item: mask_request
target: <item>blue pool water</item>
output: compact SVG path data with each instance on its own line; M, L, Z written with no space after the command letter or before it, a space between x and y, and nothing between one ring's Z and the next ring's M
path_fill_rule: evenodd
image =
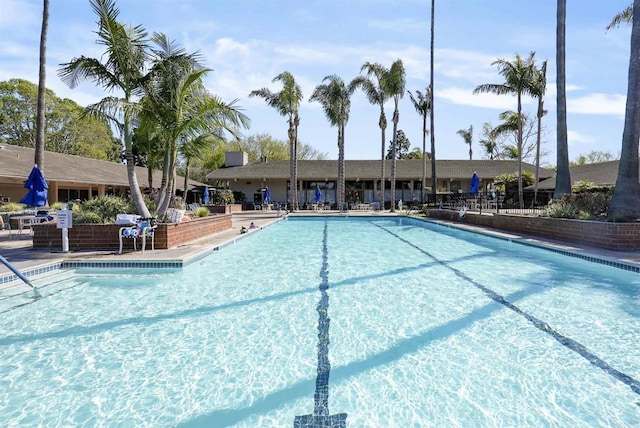
M636 350L640 331L640 274L408 218L292 218L251 234L178 271L78 271L36 281L46 297L16 308L0 313L0 420L3 426L170 427L288 427L295 426L402 427L526 427L623 427L640 425L640 356Z

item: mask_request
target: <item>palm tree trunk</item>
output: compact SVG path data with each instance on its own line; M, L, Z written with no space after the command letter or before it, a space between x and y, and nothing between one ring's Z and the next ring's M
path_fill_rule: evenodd
M381 130L381 162L380 199L379 197L380 205L380 209L384 211L385 205L385 148L386 144L385 139L386 139L385 135L386 125L387 125L383 107L384 106L380 105L381 110L379 122L379 126Z
M344 147L344 123L340 123L338 127L338 137L339 159L338 184L338 207L341 211L344 206L346 193L345 188L345 170Z
M617 179L613 197L609 207L608 215L609 221L632 221L640 218L639 150L640 128L640 0L634 0L633 7L633 12L627 98L626 102L625 121L622 143L622 147Z
M289 123L289 130L288 130L290 154L290 192L291 210L294 211L297 209L297 201L296 194L297 192L295 168L295 131L292 118L290 118Z
M398 110L397 101L396 102L393 118L393 128L392 151L391 178L391 212L395 212L396 180L396 168L397 146L396 148L397 140L397 127L399 119L399 114Z
M296 210L300 209L299 208L298 193L298 172L297 168L298 138L298 128L300 120L296 114L294 121L294 133L293 156L294 154L293 161L293 170L294 192L294 198L295 200L294 205Z
M421 199L422 203L426 203L426 183L427 167L426 144L426 137L427 133L426 122L426 114L423 117L423 148L422 152L423 160L423 171L422 180Z
M557 162L556 185L554 193L554 199L559 199L565 194L571 194L571 181L569 167L567 133L566 104L566 85L565 62L565 38L566 16L566 0L557 0L557 31L556 36L557 96Z
M127 163L127 173L131 197L137 212L142 217L152 217L144 201L136 175L134 158L133 153L133 148L131 124L131 113L130 108L126 106L124 113L124 121L123 121L125 145L125 155ZM130 98L129 94L125 94L125 103L128 106L130 102Z
M41 34L40 43L39 72L39 77L37 101L36 126L36 136L34 162L39 167L41 171L44 171L44 157L45 135L45 105L46 83L46 52L49 10L49 0L43 0L43 13Z
M522 148L523 142L522 117L521 94L519 91L517 95L518 125L517 141L518 157L518 192L519 206L521 209L524 208L523 194L522 175Z
M544 107L542 97L541 95L538 99L538 111L537 118L538 116L537 130L536 149L535 172L534 195L534 202L537 206L537 199L539 179L540 157L541 136L542 118L544 114Z
M430 83L431 105L430 123L431 161L431 172L432 188L431 190L433 202L436 203L437 191L436 163L435 146L435 134L434 129L435 125L434 116L434 105L435 101L434 90L434 38L435 30L434 32L435 16L435 0L431 0L431 28L430 51Z

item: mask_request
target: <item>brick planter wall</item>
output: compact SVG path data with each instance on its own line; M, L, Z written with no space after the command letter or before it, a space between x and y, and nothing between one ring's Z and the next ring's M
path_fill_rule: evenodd
M439 218L462 223L470 224L546 238L563 241L579 243L595 247L618 251L635 251L640 250L640 223L616 223L540 217L527 217L507 214L487 215L480 215L469 212L461 219L457 211L445 210L428 210L427 217Z
M238 212L242 212L242 204L231 204L227 205L205 205L209 212L215 214L220 214Z
M232 214L222 214L207 217L195 218L190 221L178 224L166 223L160 223L155 231L155 249L168 249L202 237L232 228ZM122 225L108 224L80 224L74 226L68 231L69 243L69 250L74 251L109 250L117 251L119 247L119 230ZM62 250L62 232L57 228L55 222L41 225L33 225L33 249L43 249ZM123 246L125 250L130 250L134 247L130 239L126 239ZM141 244L141 239L138 239L138 249ZM150 248L149 241L146 248Z

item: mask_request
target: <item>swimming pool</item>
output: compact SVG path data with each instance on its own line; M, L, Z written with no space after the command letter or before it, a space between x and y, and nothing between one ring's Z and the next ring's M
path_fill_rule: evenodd
M640 331L640 274L408 218L291 218L250 235L178 271L79 271L38 281L46 298L0 314L0 418L6 426L132 426L275 427L299 425L331 419L335 426L365 427L484 426L637 426L640 422L640 357L636 349Z

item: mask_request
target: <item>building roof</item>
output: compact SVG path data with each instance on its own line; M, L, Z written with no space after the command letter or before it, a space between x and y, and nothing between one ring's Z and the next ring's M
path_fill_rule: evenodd
M601 162L597 163L578 165L570 167L570 176L572 184L581 181L586 181L603 186L614 186L617 180L619 161L615 160L613 161ZM551 191L555 189L556 183L556 175L544 181L539 183L538 190Z
M129 186L125 164L106 161L53 152L45 151L44 156L45 167L44 172L45 178L49 181L57 181L77 183L100 184L111 186ZM27 179L34 165L34 149L13 145L1 144L0 149L0 179L7 179L14 182L22 182ZM139 184L142 188L149 187L147 169L143 167L136 167L136 173ZM162 179L162 171L156 170L153 174L153 181L154 187L159 187ZM182 189L184 182L184 177L177 177L175 185L177 189ZM198 185L204 184L189 179L189 184Z
M475 170L481 179L492 179L502 174L508 173L517 174L517 160L436 160L436 173L438 178L470 178ZM290 178L289 160L270 160L266 162L254 161L243 166L225 167L216 170L207 175L207 181L238 179L286 179ZM338 171L338 160L298 160L298 179L303 180L313 180L336 179ZM379 160L345 160L345 172L347 179L373 180L379 178L381 165ZM397 160L396 176L397 180L414 180L422 176L423 166L423 160ZM540 168L540 178L548 178L554 175L554 171ZM535 172L535 166L527 163L522 163L523 171ZM391 169L391 160L386 160L385 165L385 175L389 177ZM427 178L431 178L431 162L427 160Z

